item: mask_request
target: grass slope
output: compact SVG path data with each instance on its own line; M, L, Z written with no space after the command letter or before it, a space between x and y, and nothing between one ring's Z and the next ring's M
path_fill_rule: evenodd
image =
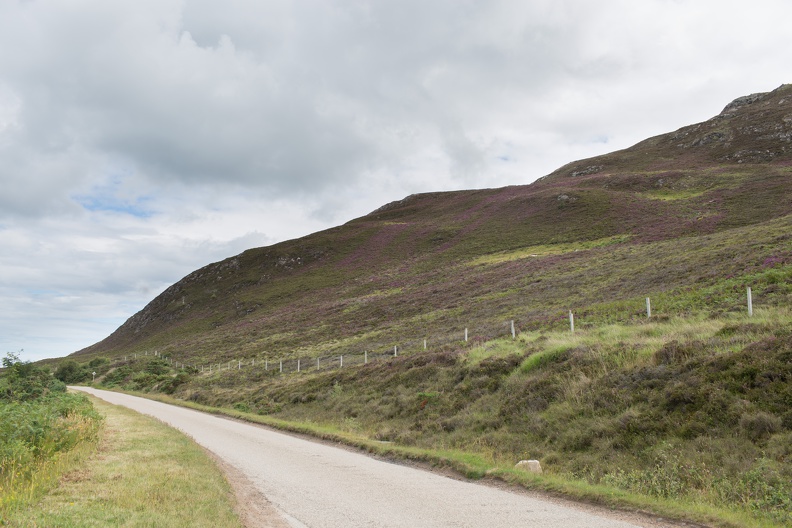
M521 458L541 458L552 478L584 482L656 500L719 508L745 519L735 525L790 523L791 432L790 315L792 280L792 84L770 92L736 100L714 119L642 142L629 149L567 165L530 186L413 195L339 227L269 247L254 249L195 271L164 292L109 337L71 357L101 363L99 382L127 389L170 393L181 399L318 424L409 449L455 449L506 466ZM396 346L402 353L396 358L359 367L286 375L260 368L262 363L336 361L339 355L389 354ZM744 316L746 287L752 287L757 318ZM218 372L216 366L240 361L260 367ZM578 333L566 334L568 311L575 311ZM654 319L646 321L645 297L651 297ZM504 339L514 319L520 339ZM176 369L160 356L195 368ZM463 329L470 329L471 341L462 343Z
M242 527L233 509L234 499L228 484L213 463L199 447L183 435L151 418L92 398L93 404L105 418L105 431L98 451L83 464L63 477L59 486L30 507L12 514L5 520L4 525L15 527L57 526L62 527L118 526L131 527L165 526L172 527Z

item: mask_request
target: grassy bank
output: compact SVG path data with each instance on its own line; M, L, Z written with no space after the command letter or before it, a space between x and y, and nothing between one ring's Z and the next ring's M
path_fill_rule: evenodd
M56 484L59 477L95 447L102 420L84 396L67 394L65 385L52 377L48 369L20 360L14 353L8 353L2 362L4 367L0 379L0 523L13 511L23 508Z
M0 406L0 503L0 520L11 512L24 507L55 485L62 474L85 457L96 445L101 420L84 396L60 394L30 402L3 402Z
M164 526L173 527L242 527L233 507L234 499L229 486L217 468L202 449L182 434L148 417L92 398L93 405L104 416L105 426L97 451L61 478L58 486L35 503L24 509L12 512L4 522L8 527L95 527L113 526L136 527Z
M753 317L736 314L653 319L630 325L607 325L575 331L539 331L522 333L517 340L501 339L441 352L411 354L360 367L286 375L260 383L195 386L175 394L190 405L351 444L378 454L417 460L452 468L470 477L495 476L527 486L624 507L637 508L721 526L789 526L792 519L792 314L788 308L758 309ZM546 472L538 479L512 470L516 460L539 458ZM223 377L245 376L244 371L223 372Z

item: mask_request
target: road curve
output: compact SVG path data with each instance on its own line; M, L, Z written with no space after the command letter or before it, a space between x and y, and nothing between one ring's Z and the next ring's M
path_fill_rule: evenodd
M444 527L533 528L637 528L641 525L601 516L579 509L484 485L450 478L427 471L374 459L359 453L299 438L262 427L124 394L83 387L72 387L94 395L113 404L121 405L154 417L189 435L198 443L244 475L283 515L292 527L361 528L387 527L422 528Z

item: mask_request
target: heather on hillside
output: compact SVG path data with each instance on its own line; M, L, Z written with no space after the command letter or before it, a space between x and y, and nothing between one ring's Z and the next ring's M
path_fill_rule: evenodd
M194 271L159 295L105 340L74 354L59 366L64 376L97 372L97 383L128 390L170 394L181 400L329 427L407 448L456 449L507 468L521 458L539 458L551 476L688 505L704 504L760 522L791 523L792 436L789 313L792 296L792 84L736 101L712 119L646 140L625 150L569 164L530 185L412 195L338 227L268 247L253 249ZM748 290L754 315L748 315Z
M539 459L546 473L607 485L658 498L712 504L783 524L792 522L792 334L792 314L784 311L754 317L732 316L722 319L678 319L630 326L608 325L574 334L538 331L520 334L518 341L503 339L437 353L418 353L360 367L268 378L267 384L228 383L228 378L249 379L234 369L177 392L180 397L211 405L264 414L291 421L323 424L371 438L407 446L458 450L478 454L507 467L522 459ZM226 389L221 392L214 389L224 377Z

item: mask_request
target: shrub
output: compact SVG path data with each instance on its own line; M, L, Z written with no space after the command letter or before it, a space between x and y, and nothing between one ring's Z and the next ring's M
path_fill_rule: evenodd
M53 469L63 453L70 451L80 443L96 440L101 419L85 396L66 393L64 383L52 377L49 370L26 362L21 362L15 354L8 354L3 363L6 369L0 383L0 516L10 508L27 501L44 488L57 472Z
M74 360L67 360L60 363L54 374L57 379L67 384L72 384L84 382L92 377L88 368L80 364Z
M65 392L65 385L53 379L48 369L33 364L29 362L23 362L19 360L18 356L9 352L2 362L6 373L0 381L0 400L11 401L28 401L40 398L52 393Z
M762 440L777 432L781 429L782 421L780 417L764 412L759 412L752 414L744 414L740 419L739 425L741 430L751 439L755 441Z

